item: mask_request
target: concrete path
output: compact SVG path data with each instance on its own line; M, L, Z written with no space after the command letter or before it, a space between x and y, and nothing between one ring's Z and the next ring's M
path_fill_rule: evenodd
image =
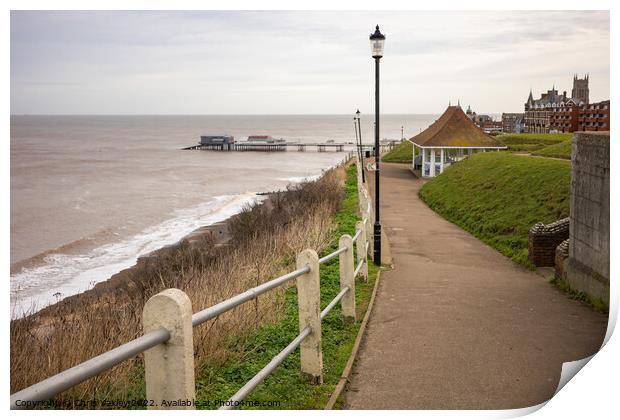
M347 393L345 407L353 409L502 409L532 406L549 399L556 389L560 377L562 362L585 358L600 349L606 330L607 316L569 298L542 277L519 266L429 209L416 195L423 182L415 178L405 164L382 164L381 211L382 222L390 241L394 270L383 272L375 304Z

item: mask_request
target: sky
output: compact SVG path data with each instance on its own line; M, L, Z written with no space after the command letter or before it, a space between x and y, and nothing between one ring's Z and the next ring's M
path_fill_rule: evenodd
M371 114L374 109L374 67L368 37L378 23L386 36L385 51L380 64L381 113L441 113L450 102L472 107L478 113L522 112L531 87L535 97L554 86L571 94L573 74L590 73L590 102L610 98L610 27L608 11L496 12L466 11L344 12L141 11L11 11L11 114L348 114L358 109Z

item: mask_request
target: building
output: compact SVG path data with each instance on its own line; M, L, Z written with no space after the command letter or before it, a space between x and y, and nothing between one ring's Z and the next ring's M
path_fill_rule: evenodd
M610 131L610 100L585 105L579 109L577 120L577 126L575 131Z
M471 120L486 133L501 133L503 130L503 124L499 121L494 121L492 117L488 115L484 114L478 114L472 110L469 104L465 115ZM460 102L458 106L460 107Z
M474 153L507 149L504 145L494 138L484 133L481 128L475 125L471 118L463 112L460 106L448 106L445 112L432 124L425 130L408 140L412 143L413 151L413 157L412 164L414 171L419 170L422 177L428 178L437 176L450 166Z
M229 135L207 135L200 137L199 145L206 148L226 150L231 150L235 142L234 137Z
M523 132L524 126L524 113L502 113L502 131L505 133L519 133Z
M568 133L576 131L580 107L572 98L565 102L567 103L560 104L552 108L549 114L549 133Z
M283 143L286 141L283 139L276 139L271 136L267 135L252 135L247 138L247 142L252 143L258 143L256 144L263 143L271 144L276 143Z
M527 101L524 105L525 112L524 119L524 132L533 133L566 132L571 132L576 130L576 121L579 107L586 105L589 101L589 74L582 79L575 75L573 81L572 98L568 98L566 90L561 94L553 87L545 93L541 94L541 98L534 100L531 88ZM571 109L576 106L577 109Z
M470 105L469 104L466 113L467 117L471 119L474 123L480 127L481 127L485 124L492 121L492 118L488 115L482 114L478 114L472 110ZM460 107L460 102L458 106Z
M503 125L501 121L495 121L491 119L492 120L488 120L480 125L479 126L485 133L489 134L496 133L494 134L501 133L503 130Z

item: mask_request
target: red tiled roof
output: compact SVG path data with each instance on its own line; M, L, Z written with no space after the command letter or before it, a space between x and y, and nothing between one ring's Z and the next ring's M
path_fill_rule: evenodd
M419 146L426 147L478 147L501 148L505 147L501 142L483 132L479 127L475 125L459 106L449 106L445 112L431 125L427 129L410 139L410 141Z

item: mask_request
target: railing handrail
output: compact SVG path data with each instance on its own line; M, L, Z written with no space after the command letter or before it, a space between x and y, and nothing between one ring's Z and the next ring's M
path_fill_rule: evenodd
M305 267L288 273L275 279L271 280L253 288L247 290L224 301L202 310L196 313L192 316L192 325L197 326L226 312L250 300L254 299L264 293L273 289L310 271L310 267Z
M16 405L18 401L42 401L50 398L125 361L157 345L164 343L170 339L170 332L163 328L150 332L72 367L15 393L10 396L11 409L26 407Z
M72 367L21 390L11 395L11 409L24 408L16 405L18 401L40 401L48 399L81 383L141 353L169 340L170 332L163 328L150 332ZM288 273L245 291L226 300L199 311L192 316L192 326L197 326L271 290L310 271L307 266ZM346 247L342 247L318 260L320 264L327 263L349 249ZM331 310L346 292L347 288L341 291L327 308ZM355 237L359 236L361 230L357 229Z
M309 326L300 332L294 340L290 343L277 355L262 369L230 398L227 403L221 406L219 410L226 410L234 408L233 402L243 400L259 383L281 364L300 344L305 338L311 334L312 330Z
M11 409L33 408L32 402L43 401L71 388L139 354L171 340L172 331L161 326L130 341L23 389L10 396ZM363 217L361 229L356 229L353 238L342 235L339 248L315 262L314 269L318 270L318 266L341 256L341 290L320 313L320 320L324 319L327 315L343 298L349 292L355 292L355 279L367 261L367 257L370 241L365 237L363 242L357 242L358 263L353 272L349 271L352 267L352 255L343 253L353 251L349 246L358 240L362 234L367 235L369 230L365 227L372 213L372 209L367 191L359 182L359 169L358 172L358 188L361 198L360 205L366 204L366 208L360 211ZM289 281L311 272L311 267L306 265L295 270L238 294L230 298L197 312L191 316L191 327L197 326L265 293ZM244 398L313 332L313 328L307 325L291 342L248 382L233 395L221 409L233 408L233 403ZM343 316L346 303L347 316L355 319L355 305L354 298L349 297L343 303ZM31 402L30 405L17 405L19 401ZM348 285L342 283L343 278L349 279ZM186 295L179 291L186 300L191 305ZM344 267L351 266L343 269L343 261L349 261ZM364 256L359 255L364 250ZM367 265L365 275L367 277Z
M344 252L345 252L349 249L346 247L342 247L327 255L319 259L319 264L327 263Z

